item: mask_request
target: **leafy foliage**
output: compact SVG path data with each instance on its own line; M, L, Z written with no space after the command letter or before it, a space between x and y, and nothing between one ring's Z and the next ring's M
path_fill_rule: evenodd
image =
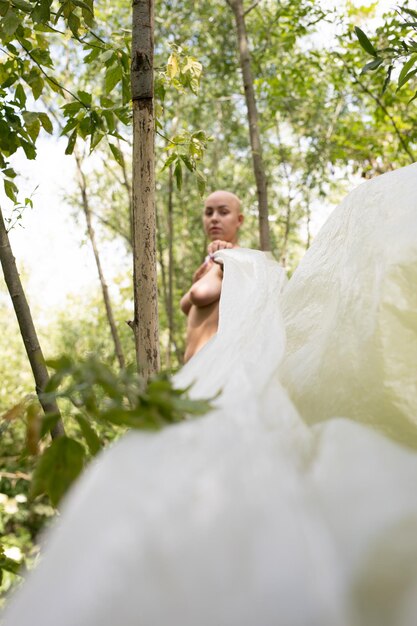
M192 415L202 415L210 409L210 402L201 400L197 401L189 399L187 395L188 389L175 389L167 374L160 374L146 384L132 368L117 373L93 356L79 362L68 356L64 356L48 364L56 371L51 377L44 394L45 399L64 398L70 401L75 410L74 418L79 428L82 444L72 437L67 436L54 440L43 453L38 462L34 473L30 495L34 497L46 492L53 506L57 506L63 495L81 472L87 459L87 449L91 458L102 448L102 442L93 424L109 424L119 427L128 427L147 430L158 430L167 425L179 422ZM39 439L44 438L56 416L45 416L39 430Z
M74 409L67 413L66 428L72 433L54 440L45 449L45 441L52 425L58 416L51 415L42 416L40 410L36 410L36 402L29 398L7 411L3 418L9 423L26 415L26 454L36 454L39 448L43 451L37 458L28 494L30 501L46 493L53 507L57 507L65 494L84 469L89 460L101 450L104 444L103 435L107 426L117 427L118 434L127 427L154 431L204 413L211 409L210 400L191 400L188 396L188 389L176 389L167 374L160 374L146 384L132 368L116 373L93 355L80 362L68 356L64 356L48 364L55 370L45 391L45 399L51 397L68 400ZM5 571L16 573L18 565L5 556L0 555L0 563Z
M397 91L410 81L415 84L417 55L417 42L414 38L417 33L417 11L408 7L407 3L399 8L396 15L387 16L384 25L376 32L376 37L381 40L377 50L366 35L359 27L355 27L355 32L361 45L366 52L374 57L373 61L367 63L363 68L362 73L383 67L385 71L385 78L382 91L384 93L390 83L393 69L402 65L397 82ZM417 90L409 101L417 99Z

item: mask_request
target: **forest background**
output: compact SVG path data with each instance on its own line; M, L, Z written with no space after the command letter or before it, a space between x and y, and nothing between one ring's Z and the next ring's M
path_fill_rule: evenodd
M0 0L0 97L0 148L4 190L1 206L43 350L58 371L70 373L79 385L99 381L98 405L108 397L121 397L132 381L128 366L135 363L135 347L129 321L133 317L131 123L130 87L131 7L127 1L97 2L88 1ZM414 66L417 56L411 37L417 23L416 3L402 3L400 12L389 2L370 3L260 0L243 5L263 160L261 165L268 189L268 227L271 253L292 273L324 220L348 190L363 180L416 161L417 139ZM259 248L257 177L254 172L248 118L232 2L175 0L155 3L156 222L161 367L171 373L182 365L186 322L177 305L205 255L206 243L201 224L202 195L214 189L228 189L240 195L246 218L240 245ZM30 443L38 413L33 400L34 382L6 285L0 276L0 435L0 531L3 550L0 562L5 568L2 590L5 594L16 581L14 563L37 561L39 532L54 515L58 498L44 496L41 484L37 498L28 498L32 474L40 452L49 445L47 439ZM68 392L59 405L69 433L84 435L85 461L124 430L126 424L106 423L92 428L82 415L90 397L81 408L68 400Z

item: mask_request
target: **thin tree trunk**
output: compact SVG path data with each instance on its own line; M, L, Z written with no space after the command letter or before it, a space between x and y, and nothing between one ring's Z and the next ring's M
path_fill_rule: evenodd
M156 235L157 245L159 260L159 265L161 270L162 290L163 296L163 300L165 307L166 314L169 321L169 308L168 301L169 303L168 286L167 281L163 247L161 229L160 218L158 208L156 205ZM167 356L167 368L170 369L170 352L171 348L170 343L170 335L168 341L166 348Z
M234 13L240 58L240 62L242 73L248 117L253 166L257 189L259 222L260 246L261 250L270 250L270 239L268 215L268 207L267 182L263 160L258 118L258 114L251 67L251 61L245 22L245 13L243 5L243 0L226 0Z
M171 360L172 346L173 346L179 363L183 364L183 354L178 345L175 339L173 317L173 303L172 286L173 278L171 274L173 271L173 264L171 259L170 262L170 266L168 269L168 282L167 279L167 274L163 254L163 250L159 217L158 210L156 210L157 230L157 241L159 260L161 271L163 298L164 305L169 325L169 338L167 348L167 367L170 368L171 364Z
M281 140L279 123L277 119L277 141L279 148L281 159L281 165L282 165L287 185L287 193L286 212L284 226L284 234L283 243L281 248L280 259L281 264L285 267L287 262L288 244L291 227L292 211L292 202L294 198L291 193L291 177L288 169L284 151Z
M133 328L135 336L136 354L139 371L147 378L160 368L158 321L157 265L155 233L156 229L155 206L154 149L153 59L154 37L154 0L132 0L132 60L131 73L133 112L132 213L133 243L134 315Z
M132 194L132 190L131 185L127 171L125 160L122 153L121 144L119 139L117 139L118 147L122 156L122 162L123 186L125 187L128 198L129 217L130 231L130 240L132 243L133 235L133 213Z
M173 168L171 164L169 168L168 193L168 299L167 304L169 328L169 345L170 353L174 340L174 325L173 302L173 272L174 268L173 247L174 230L173 215Z
M107 284L105 280L95 236L95 232L92 223L91 212L88 200L86 179L82 168L80 156L75 151L75 157L79 178L79 185L82 201L82 206L86 219L88 235L92 246L100 282L108 321L110 328L114 344L116 356L121 369L125 369L125 359L114 317Z
M51 430L51 436L55 438L65 433L58 406L56 401L47 401L41 396L49 380L49 376L37 335L28 303L23 288L11 247L2 212L0 207L0 259L6 283L13 305L26 351L31 367L35 381L36 391L45 414L55 414L59 416L59 420Z

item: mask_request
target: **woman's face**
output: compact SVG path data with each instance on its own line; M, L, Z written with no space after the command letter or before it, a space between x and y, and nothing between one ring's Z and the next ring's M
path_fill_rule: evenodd
M227 192L219 191L210 195L206 200L203 217L203 225L206 233L211 241L218 239L232 243L237 243L238 231L243 221L243 216L240 212L240 207L234 195Z

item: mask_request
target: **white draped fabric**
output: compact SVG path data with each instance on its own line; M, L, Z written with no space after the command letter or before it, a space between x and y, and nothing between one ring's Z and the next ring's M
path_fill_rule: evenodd
M208 397L221 390L212 413L154 434L130 433L94 462L66 501L61 519L49 535L43 560L11 604L5 620L6 626L333 626L414 626L417 622L417 454L396 441L417 445L417 165L369 181L349 195L325 226L287 285L282 268L262 252L239 249L218 252L225 264L218 333L175 377L179 387L194 381L193 397Z

